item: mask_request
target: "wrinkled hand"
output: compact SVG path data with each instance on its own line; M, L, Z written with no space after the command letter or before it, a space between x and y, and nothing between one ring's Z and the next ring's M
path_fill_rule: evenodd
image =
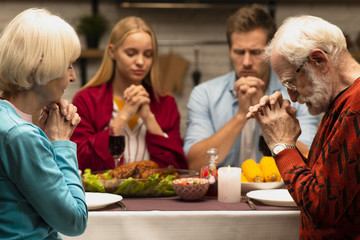
M260 98L264 95L264 93L261 88L262 87L264 86L264 82L260 79L259 78L250 76L251 77L242 77L237 80L234 85L233 89L236 93L235 97L237 97L239 102L239 106L238 113L245 115L248 111L249 107L258 103Z
M80 116L78 115L76 106L75 106L67 101L62 99L58 104L53 103L48 106L44 107L40 115L39 120L39 127L41 128L51 141L64 140L69 140L75 128L81 120Z
M276 92L270 96L264 96L261 98L259 103L253 106L249 107L249 111L247 115L247 119L251 118L255 118L259 125L262 131L263 136L270 150L274 147L276 143L283 143L291 145L295 145L297 139L301 133L299 122L296 118L296 109L290 105L290 101L286 99L284 100L280 92Z

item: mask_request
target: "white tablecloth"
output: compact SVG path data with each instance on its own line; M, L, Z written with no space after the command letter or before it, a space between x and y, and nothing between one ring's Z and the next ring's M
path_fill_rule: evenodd
M283 240L299 239L299 211L295 209L290 211L261 211L257 210L249 211L90 211L89 216L87 229L83 235L76 237L72 237L62 236L64 240L71 239L98 240L112 240L116 239L127 240L210 240L240 239Z

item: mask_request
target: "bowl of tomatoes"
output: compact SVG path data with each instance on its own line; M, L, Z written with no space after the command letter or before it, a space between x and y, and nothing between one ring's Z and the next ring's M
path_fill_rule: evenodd
M177 195L181 198L185 200L200 200L206 193L209 187L209 180L204 178L193 177L190 177L186 178L179 178L172 181L173 187L176 194Z

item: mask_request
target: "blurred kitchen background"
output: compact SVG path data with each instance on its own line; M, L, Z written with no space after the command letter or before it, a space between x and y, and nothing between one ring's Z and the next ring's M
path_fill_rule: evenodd
M60 15L76 27L81 17L98 13L104 16L109 24L109 28L101 39L97 48L89 49L84 36L80 35L83 48L83 53L75 65L77 76L77 81L69 86L63 97L71 101L74 95L80 88L82 84L90 79L95 73L100 64L103 51L105 49L112 26L120 19L131 15L140 16L150 23L157 36L163 69L163 74L166 79L165 85L171 90L176 98L181 115L181 133L184 137L187 113L186 108L189 95L195 84L200 83L226 73L232 69L228 54L228 49L225 40L226 21L229 15L236 11L242 5L256 2L264 5L274 17L278 25L288 16L303 14L308 14L321 17L339 26L348 38L348 47L357 59L360 46L360 0L274 0L270 1L214 0L145 1L137 0L124 1L116 0L41 0L37 1L27 0L0 0L0 29L3 29L6 24L22 10L32 7L46 8Z

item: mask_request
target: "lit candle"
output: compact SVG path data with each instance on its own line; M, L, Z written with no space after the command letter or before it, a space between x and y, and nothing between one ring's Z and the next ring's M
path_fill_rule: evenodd
M230 167L222 167L218 169L218 200L222 202L240 202L241 190L241 168L236 167L232 167L228 166Z

